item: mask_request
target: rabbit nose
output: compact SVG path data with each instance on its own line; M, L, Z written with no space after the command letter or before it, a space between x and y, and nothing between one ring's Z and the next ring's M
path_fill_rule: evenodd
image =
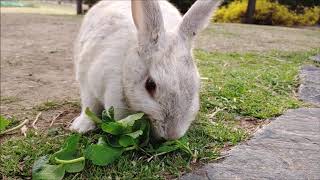
M167 131L167 136L164 138L167 140L174 140L178 139L184 135L179 131L179 129L177 127L173 126L174 127L169 127Z

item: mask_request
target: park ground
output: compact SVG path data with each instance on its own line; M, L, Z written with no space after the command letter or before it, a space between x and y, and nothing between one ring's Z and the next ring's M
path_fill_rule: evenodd
M320 27L296 28L262 26L235 24L212 24L200 35L195 44L195 57L202 77L201 108L199 115L187 134L194 156L191 162L187 161L183 154L179 152L147 161L147 156L128 153L113 165L106 168L98 168L91 165L82 173L68 175L67 179L78 178L147 178L175 178L208 162L216 161L221 158L220 153L249 138L252 133L275 117L280 115L288 109L302 107L308 107L313 106L302 102L295 96L299 85L298 73L301 66L305 64L311 64L309 57L320 53ZM45 154L55 152L69 133L67 129L74 117L78 116L80 108L78 84L75 80L74 75L72 56L72 47L83 16L68 15L69 9L51 13L33 14L36 12L20 9L16 10L1 8L1 114L12 121L11 126L15 126L26 119L30 120L28 133L26 137L18 133L0 137L0 177L11 179L22 179L30 177L30 168L35 159ZM37 129L31 127L32 122L40 111L42 114L36 125Z

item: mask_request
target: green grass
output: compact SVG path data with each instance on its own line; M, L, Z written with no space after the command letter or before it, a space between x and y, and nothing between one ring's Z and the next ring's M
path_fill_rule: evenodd
M73 6L69 5L63 5L65 4L60 5L51 3L45 3L37 1L33 1L27 0L29 1L21 1L21 2L29 5L30 6L22 7L1 7L1 13L24 13L41 14L60 15L76 15L76 10Z
M201 107L202 111L209 112L218 107L224 108L229 112L244 116L249 116L262 119L268 118L280 115L285 110L291 108L297 108L301 103L294 96L294 92L298 84L298 72L300 67L303 63L307 63L308 57L316 53L317 50L303 53L279 53L275 52L264 54L260 54L248 53L244 54L232 53L223 54L219 53L207 53L198 49L196 56L201 72L201 76L210 78L202 84Z
M245 140L248 136L245 130L237 128L236 116L245 116L262 119L278 116L287 109L304 105L293 96L298 84L297 76L300 67L308 61L308 57L320 52L320 48L309 52L291 53L283 53L275 52L260 54L248 53L244 54L232 53L210 53L200 50L196 50L195 56L198 61L201 76L208 79L202 81L201 100L201 109L197 119L192 125L187 134L194 157L197 163L190 163L189 159L181 152L177 152L151 159L143 153L126 153L112 165L105 167L99 167L88 164L84 171L80 173L67 175L66 179L134 179L154 179L175 178L195 167L218 158L220 150L226 145L235 145L239 142ZM31 166L35 159L43 155L57 151L68 133L61 130L54 133L50 131L46 134L35 135L32 131L27 137L14 137L1 144L0 151L0 173L7 177L24 178L31 175ZM60 103L47 102L35 108L39 110L56 109ZM214 112L216 108L225 109L216 114L214 123L207 116ZM97 138L90 133L87 137L88 141L93 141Z
M43 111L54 110L62 107L66 105L70 105L72 107L79 108L81 107L80 102L76 101L70 101L66 100L60 101L55 101L49 100L47 101L42 103L34 107L33 109L37 111Z
M2 96L0 99L1 104L10 104L11 103L20 101L22 99L17 98L19 97L11 96Z

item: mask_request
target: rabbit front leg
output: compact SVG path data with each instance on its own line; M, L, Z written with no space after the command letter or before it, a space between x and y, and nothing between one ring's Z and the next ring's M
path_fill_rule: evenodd
M90 110L96 114L100 114L103 108L98 99L95 98L85 86L82 86L81 88L80 86L81 96L82 110L80 116L75 119L70 127L70 130L79 132L80 133L84 133L94 129L95 127L95 125L89 118L85 113L85 109L88 107Z

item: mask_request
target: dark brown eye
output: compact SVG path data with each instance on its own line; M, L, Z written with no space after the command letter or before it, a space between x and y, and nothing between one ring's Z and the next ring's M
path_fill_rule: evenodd
M149 94L153 97L156 90L156 85L154 81L150 77L146 80L145 87Z

